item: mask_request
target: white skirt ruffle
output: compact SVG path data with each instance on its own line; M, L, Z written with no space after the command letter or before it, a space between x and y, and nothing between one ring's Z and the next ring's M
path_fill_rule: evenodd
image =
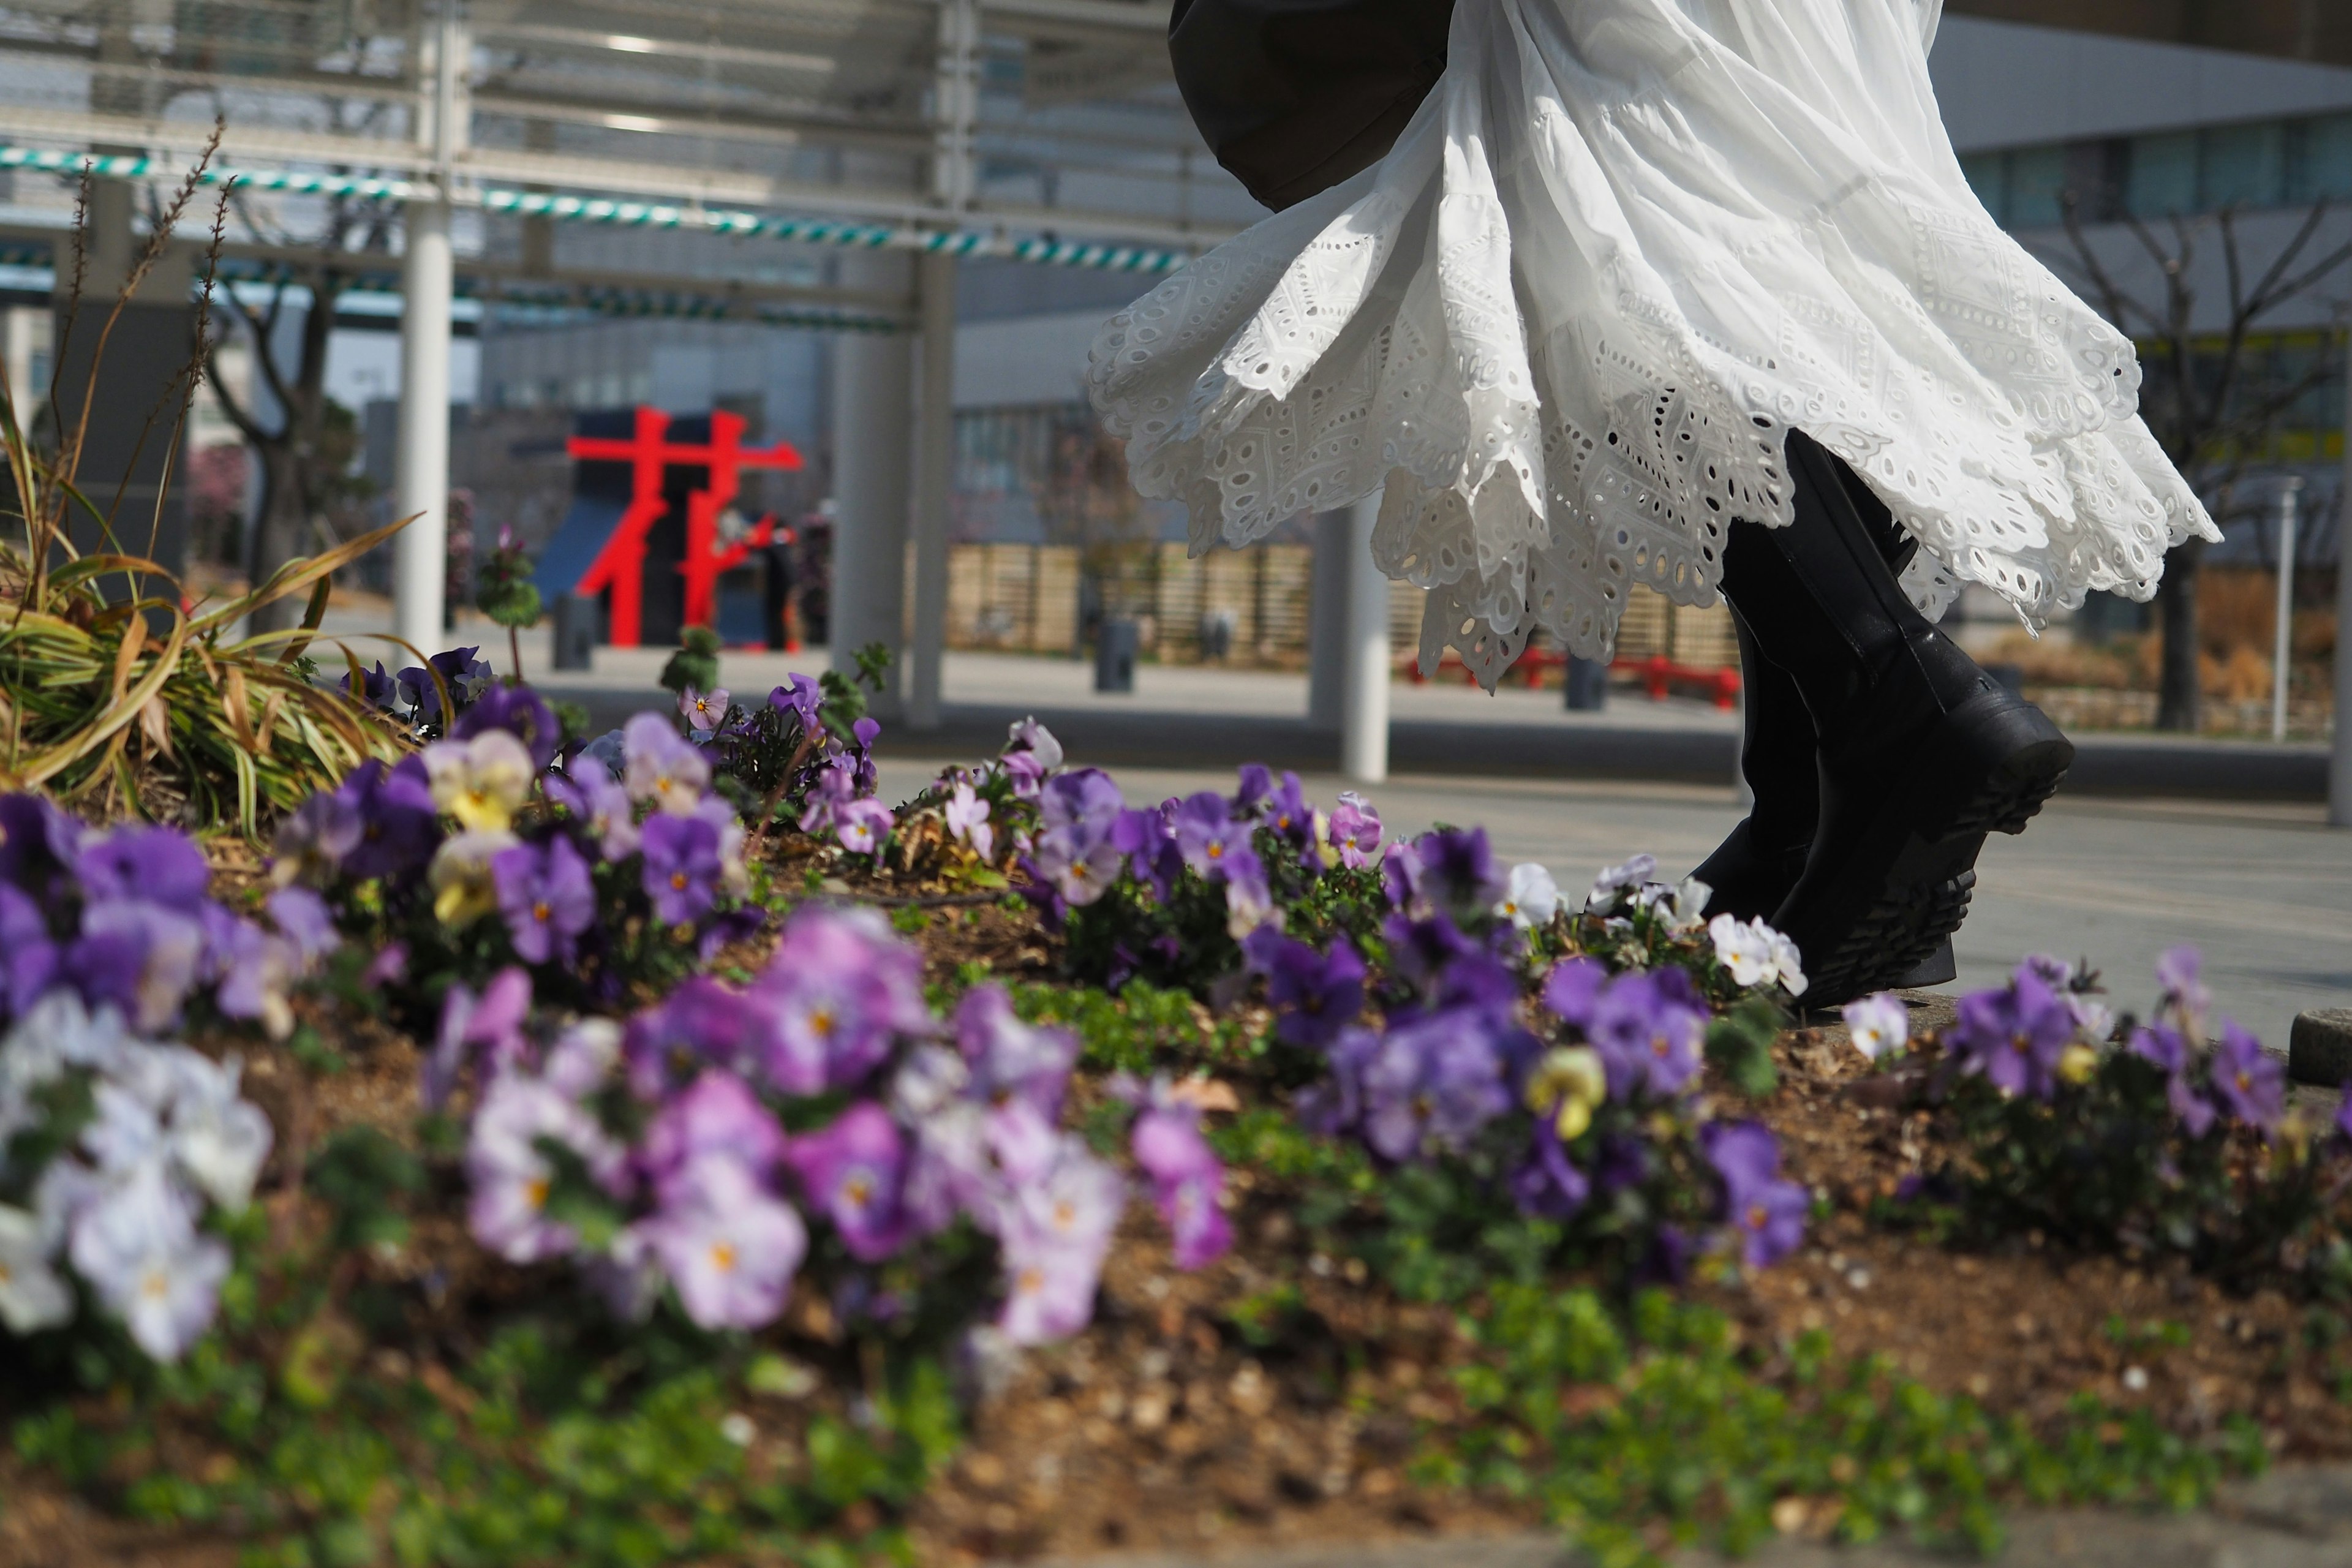
M1923 545L1905 584L1932 615L1969 581L1993 587L2034 625L2094 589L2151 597L2168 547L2214 527L2137 414L2139 371L2131 344L1999 228L1969 191L1942 126L1926 66L1936 6L1922 0L1458 0L1444 75L1382 163L1255 226L1187 267L1104 326L1091 354L1089 390L1143 494L1188 506L1193 551L1253 542L1291 515L1345 507L1385 486L1373 550L1384 572L1430 590L1421 658L1429 666L1451 645L1489 686L1540 626L1580 657L1607 658L1630 584L1642 581L1684 605L1714 602L1725 526L1735 517L1783 525L1792 513L1782 456L1787 429L1799 426L1853 466Z

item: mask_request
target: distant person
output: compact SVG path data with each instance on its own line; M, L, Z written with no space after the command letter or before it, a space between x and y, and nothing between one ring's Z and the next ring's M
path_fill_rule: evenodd
M1926 63L1942 0L1176 0L1170 41L1179 86L1210 147L1276 215L1180 271L1104 328L1090 356L1090 392L1143 494L1215 509L1191 521L1193 538L1248 543L1307 504L1328 510L1386 489L1373 550L1384 570L1430 589L1429 621L1489 687L1538 626L1580 658L1606 658L1631 585L1643 582L1684 605L1731 601L1749 675L1753 814L1700 868L1718 911L1767 919L1798 942L1819 1005L1924 975L1963 918L1986 832L2019 832L2061 781L2074 749L2043 714L2000 688L1931 624L1965 583L1984 584L2035 622L2099 589L2149 599L2168 546L2219 533L2137 415L2140 374L2131 344L2003 233L1969 190L1942 125Z
M811 646L831 647L830 602L832 551L837 508L835 500L828 498L795 529L799 536L795 557L798 619L803 638Z
M796 653L802 647L793 622L793 595L796 575L793 557L798 537L794 530L779 525L772 530L769 544L764 549L763 616L769 649Z

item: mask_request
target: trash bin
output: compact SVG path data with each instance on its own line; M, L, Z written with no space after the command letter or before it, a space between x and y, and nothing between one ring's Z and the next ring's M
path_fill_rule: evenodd
M556 601L553 627L553 668L562 670L589 670L593 665L593 650L598 638L600 603L595 597L573 594L562 595Z
M1131 693L1134 689L1134 670L1139 647L1139 627L1137 620L1122 617L1107 617L1101 622L1097 639L1095 689L1097 692Z
M1570 657L1565 669L1565 708L1574 711L1599 711L1605 709L1609 664L1604 661Z
M1223 661L1230 657L1238 629L1238 616L1233 609L1214 609L1202 612L1199 618L1197 634L1200 654L1204 661Z

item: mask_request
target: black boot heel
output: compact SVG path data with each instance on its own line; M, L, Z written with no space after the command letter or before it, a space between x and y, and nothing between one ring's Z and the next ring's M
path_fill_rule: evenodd
M2074 758L2074 747L2040 710L1997 689L1979 694L1952 710L1922 745L1922 773L1935 792L1917 817L1916 829L1927 837L2020 833L2063 783Z

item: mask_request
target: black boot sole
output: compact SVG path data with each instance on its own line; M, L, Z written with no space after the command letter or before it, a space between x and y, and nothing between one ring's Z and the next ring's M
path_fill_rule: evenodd
M1918 990L1951 983L1957 980L1957 962L1950 937L1948 935L1938 940L1930 953L1890 983L1887 988L1898 990Z
M1863 820L1846 832L1848 848L1833 864L1811 867L1773 923L1798 942L1810 984L1804 1001L1811 1006L1831 1006L1896 983L1964 921L1975 879L1973 866L1988 832L2019 833L2063 783L2074 751L2041 710L1995 690L1974 697L1945 717L1925 740L1896 786L1884 791Z

